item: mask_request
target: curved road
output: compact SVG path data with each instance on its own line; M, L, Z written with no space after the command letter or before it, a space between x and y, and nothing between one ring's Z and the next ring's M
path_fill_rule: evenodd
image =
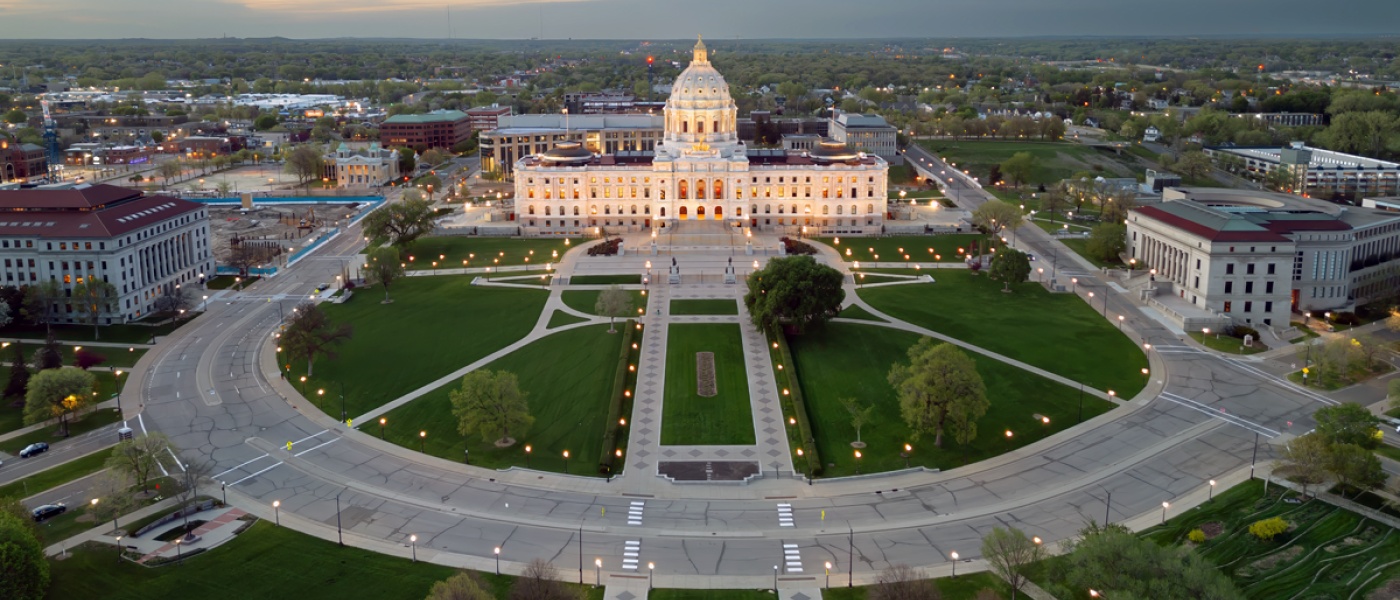
M1268 440L1310 428L1307 415L1327 399L1301 390L1244 361L1221 358L1186 345L1117 294L1109 294L1108 314L1131 314L1134 335L1151 344L1152 384L1128 405L1034 445L982 463L943 473L917 472L807 484L791 479L762 479L746 486L668 485L640 473L614 481L523 471L498 472L455 464L384 443L371 431L353 431L316 410L277 375L271 337L280 317L320 283L329 282L361 247L357 225L289 269L228 301L221 301L144 357L130 381L143 399L133 426L166 433L191 458L208 461L233 502L269 519L278 500L282 524L335 540L338 520L347 544L408 556L408 535L416 533L418 558L484 570L493 569L493 548L499 546L505 570L516 572L535 557L552 560L565 576L593 580L593 559L601 558L607 574L620 574L624 556L655 564L658 587L768 587L775 565L784 565L783 579L820 585L823 562L833 562L833 583L844 584L850 571L858 585L889 564L902 563L946 573L952 551L967 559L978 557L981 537L993 526L1012 524L1052 542L1070 537L1087 520L1154 519L1164 501L1204 494L1206 480L1245 476L1256 448L1260 462L1269 456ZM1021 229L1021 241L1044 255L1052 243L1031 226ZM791 504L794 525L780 526L778 504ZM955 179L949 194L970 194L976 190ZM629 525L629 509L640 505L640 525ZM1086 275L1080 287L1102 289L1105 285Z

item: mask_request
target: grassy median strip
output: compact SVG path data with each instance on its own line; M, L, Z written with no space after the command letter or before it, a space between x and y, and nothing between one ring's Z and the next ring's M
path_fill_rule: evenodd
M20 479L0 487L0 498L14 497L19 498L26 498L57 486L62 485L102 470L111 453L109 448L104 449Z
M755 439L740 329L738 324L669 324L661 441L662 445L712 445L753 444ZM700 375L697 360L698 353L713 353L713 370L711 374L716 394L712 397L701 397L699 391Z
M60 426L54 421L40 429L5 441L0 443L0 451L9 454L16 454L25 447L35 442L46 442L54 444L122 420L121 415L117 413L115 409L96 409L87 412L76 419L70 414L68 424L68 437L59 436ZM116 441L114 432L112 442Z

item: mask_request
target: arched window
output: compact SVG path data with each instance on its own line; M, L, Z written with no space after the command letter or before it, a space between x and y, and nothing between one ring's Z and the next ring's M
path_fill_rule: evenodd
M573 209L573 216L579 216L580 214L580 210L578 206L574 206Z
M697 134L704 134L704 120L697 120Z
M688 186L688 180L681 180L679 183L679 199L684 200L689 199Z
M706 199L706 181L702 179L697 181L696 186L696 198L701 200Z
M742 217L743 213L742 212L742 206L739 206L735 207L735 216L738 217Z
M611 207L612 206L604 205L604 214L606 215L610 215L612 214Z
M824 215L828 215L829 213L829 206L823 205L821 214Z
M714 182L713 198L718 200L719 199L723 199L723 189L724 185L721 179L716 179Z
M766 204L764 207L764 213L767 214L771 214L772 211L771 206Z
M683 205L679 207L679 218L685 218L688 214L687 207Z
M631 205L631 207L630 214L635 215L637 214L637 206L635 205Z
M696 212L697 218L703 218L705 215L705 206L701 205L697 207Z
M644 213L645 214L649 215L651 214L650 207L649 205L644 205L643 209Z
M758 208L757 204L753 204L751 207L751 213L755 213L758 212Z
M551 216L552 207L548 205L544 205L544 214L547 216Z
M528 214L530 215L534 215L535 213L535 206L533 205L529 205L528 208Z
M829 198L829 189L823 189L822 192L822 198Z
M798 214L798 209L796 204L792 204L791 207L791 213L794 214Z
M855 205L851 205L850 208L850 215L854 215L858 214L857 206Z
M843 207L837 204L836 209L836 214L838 215L842 215L843 213Z
M659 191L659 200L664 201L667 199L666 196L666 191L663 189Z
M873 202L872 204L868 204L867 209L867 214L872 214L874 213Z
M529 188L527 194L528 194L528 198L532 199L535 198L535 191L533 188Z

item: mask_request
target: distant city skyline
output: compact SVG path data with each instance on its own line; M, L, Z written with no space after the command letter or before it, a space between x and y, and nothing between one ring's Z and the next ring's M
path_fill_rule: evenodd
M1171 5L1132 0L881 0L858 2L830 0L712 0L704 2L673 0L475 0L436 3L415 0L0 0L0 39L54 39L272 37L300 38L375 37L444 39L453 38L525 39L679 39L700 33L712 39L1057 36L1157 36L1400 35L1400 4L1391 0L1354 0L1323 4L1302 0L1179 0Z

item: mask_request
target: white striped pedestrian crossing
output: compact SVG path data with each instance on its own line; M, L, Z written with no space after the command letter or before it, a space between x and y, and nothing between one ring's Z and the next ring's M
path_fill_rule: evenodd
M785 568L788 573L802 573L803 571L801 560L800 551L797 544L793 543L783 543L784 553Z
M793 527L794 525L791 505L787 503L779 503L777 506L780 527Z
M628 510L628 525L633 526L638 526L642 525L643 512L645 505L645 501L632 501Z
M628 570L637 570L640 550L640 540L628 540L624 542L623 562L623 569Z

